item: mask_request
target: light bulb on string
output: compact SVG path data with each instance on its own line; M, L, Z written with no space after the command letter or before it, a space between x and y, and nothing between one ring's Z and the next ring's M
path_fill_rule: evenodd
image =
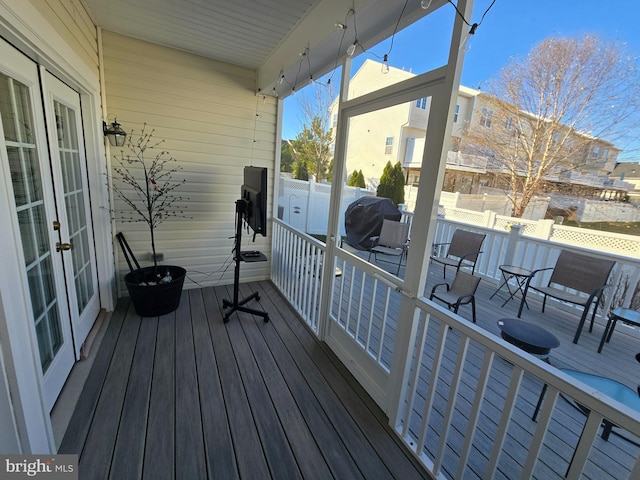
M381 72L382 74L386 74L389 73L388 56L388 54L384 54L383 61L381 68Z
M432 3L432 0L421 0L421 8L426 10L429 9Z
M352 57L354 54L356 50L357 42L358 44L357 39L356 39L353 44L352 44L348 47L347 52L346 52L349 57Z
M470 32L465 35L465 36L462 41L459 48L459 52L467 53L470 48L470 44L472 43L468 40L473 36Z

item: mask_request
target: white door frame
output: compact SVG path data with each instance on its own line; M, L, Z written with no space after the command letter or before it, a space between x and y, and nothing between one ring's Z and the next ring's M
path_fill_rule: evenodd
M111 228L108 209L108 195L105 179L106 168L104 140L101 127L102 123L100 86L97 65L88 65L31 3L23 0L2 0L0 4L0 35L29 57L37 59L38 63L80 93L88 168L88 177L92 203L101 306L107 310L113 310L115 303L115 272ZM24 321L27 316L29 299L20 282L13 281L22 274L23 267L13 255L3 259L3 273L0 277L0 289L2 300L0 307L0 383L4 383L10 393L11 405L0 404L3 409L2 418L13 418L14 429L0 429L0 444L19 445L19 453L55 453L56 449L48 409L44 406L42 390L42 375L34 340L31 336L29 323ZM0 207L0 225L11 225L10 210ZM15 244L14 237L0 228L0 242L4 245ZM0 205L11 200L3 191L0 195Z

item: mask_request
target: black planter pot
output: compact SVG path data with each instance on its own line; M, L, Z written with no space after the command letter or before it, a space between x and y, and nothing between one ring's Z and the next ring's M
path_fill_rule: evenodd
M152 266L129 272L124 278L129 294L137 314L146 317L160 316L172 312L178 308L186 272L184 268L176 266L158 266L157 268ZM156 283L158 278L157 271L163 278L167 273L173 278L169 283Z

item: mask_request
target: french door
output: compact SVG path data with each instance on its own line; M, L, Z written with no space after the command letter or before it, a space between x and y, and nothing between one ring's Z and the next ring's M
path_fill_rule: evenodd
M79 95L11 46L0 40L0 157L3 173L2 186L12 193L13 203L7 207L12 209L15 253L24 265L23 285L30 299L31 320L42 372L43 390L47 408L52 408L99 310L95 255L93 242Z

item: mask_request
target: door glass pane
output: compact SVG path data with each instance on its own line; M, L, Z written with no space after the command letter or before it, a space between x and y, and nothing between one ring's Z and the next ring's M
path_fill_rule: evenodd
M0 74L0 116L2 119L5 140L10 141L17 141L16 125L15 118L13 118L12 114L14 110L12 107L13 104L11 95L12 83L10 78L4 75Z
M33 144L22 144L20 148L15 141L13 146L7 142L7 151L12 179L14 187L14 198L18 207L42 198L40 169L38 161L37 153ZM28 172L28 175L24 176L24 172Z
M77 134L76 112L70 108L58 102L54 102L54 106L58 143L59 155L62 173L65 204L69 231L69 241L72 246L72 257L74 281L77 295L77 302L78 314L82 312L93 295L93 265L91 259L89 247L89 239L85 209L88 202L83 188L82 165Z
M28 87L7 76L0 74L0 111L9 163L15 202L25 263L42 367L45 372L63 343L53 272L51 252L49 248L41 173L33 133L33 120L30 109L29 91Z

